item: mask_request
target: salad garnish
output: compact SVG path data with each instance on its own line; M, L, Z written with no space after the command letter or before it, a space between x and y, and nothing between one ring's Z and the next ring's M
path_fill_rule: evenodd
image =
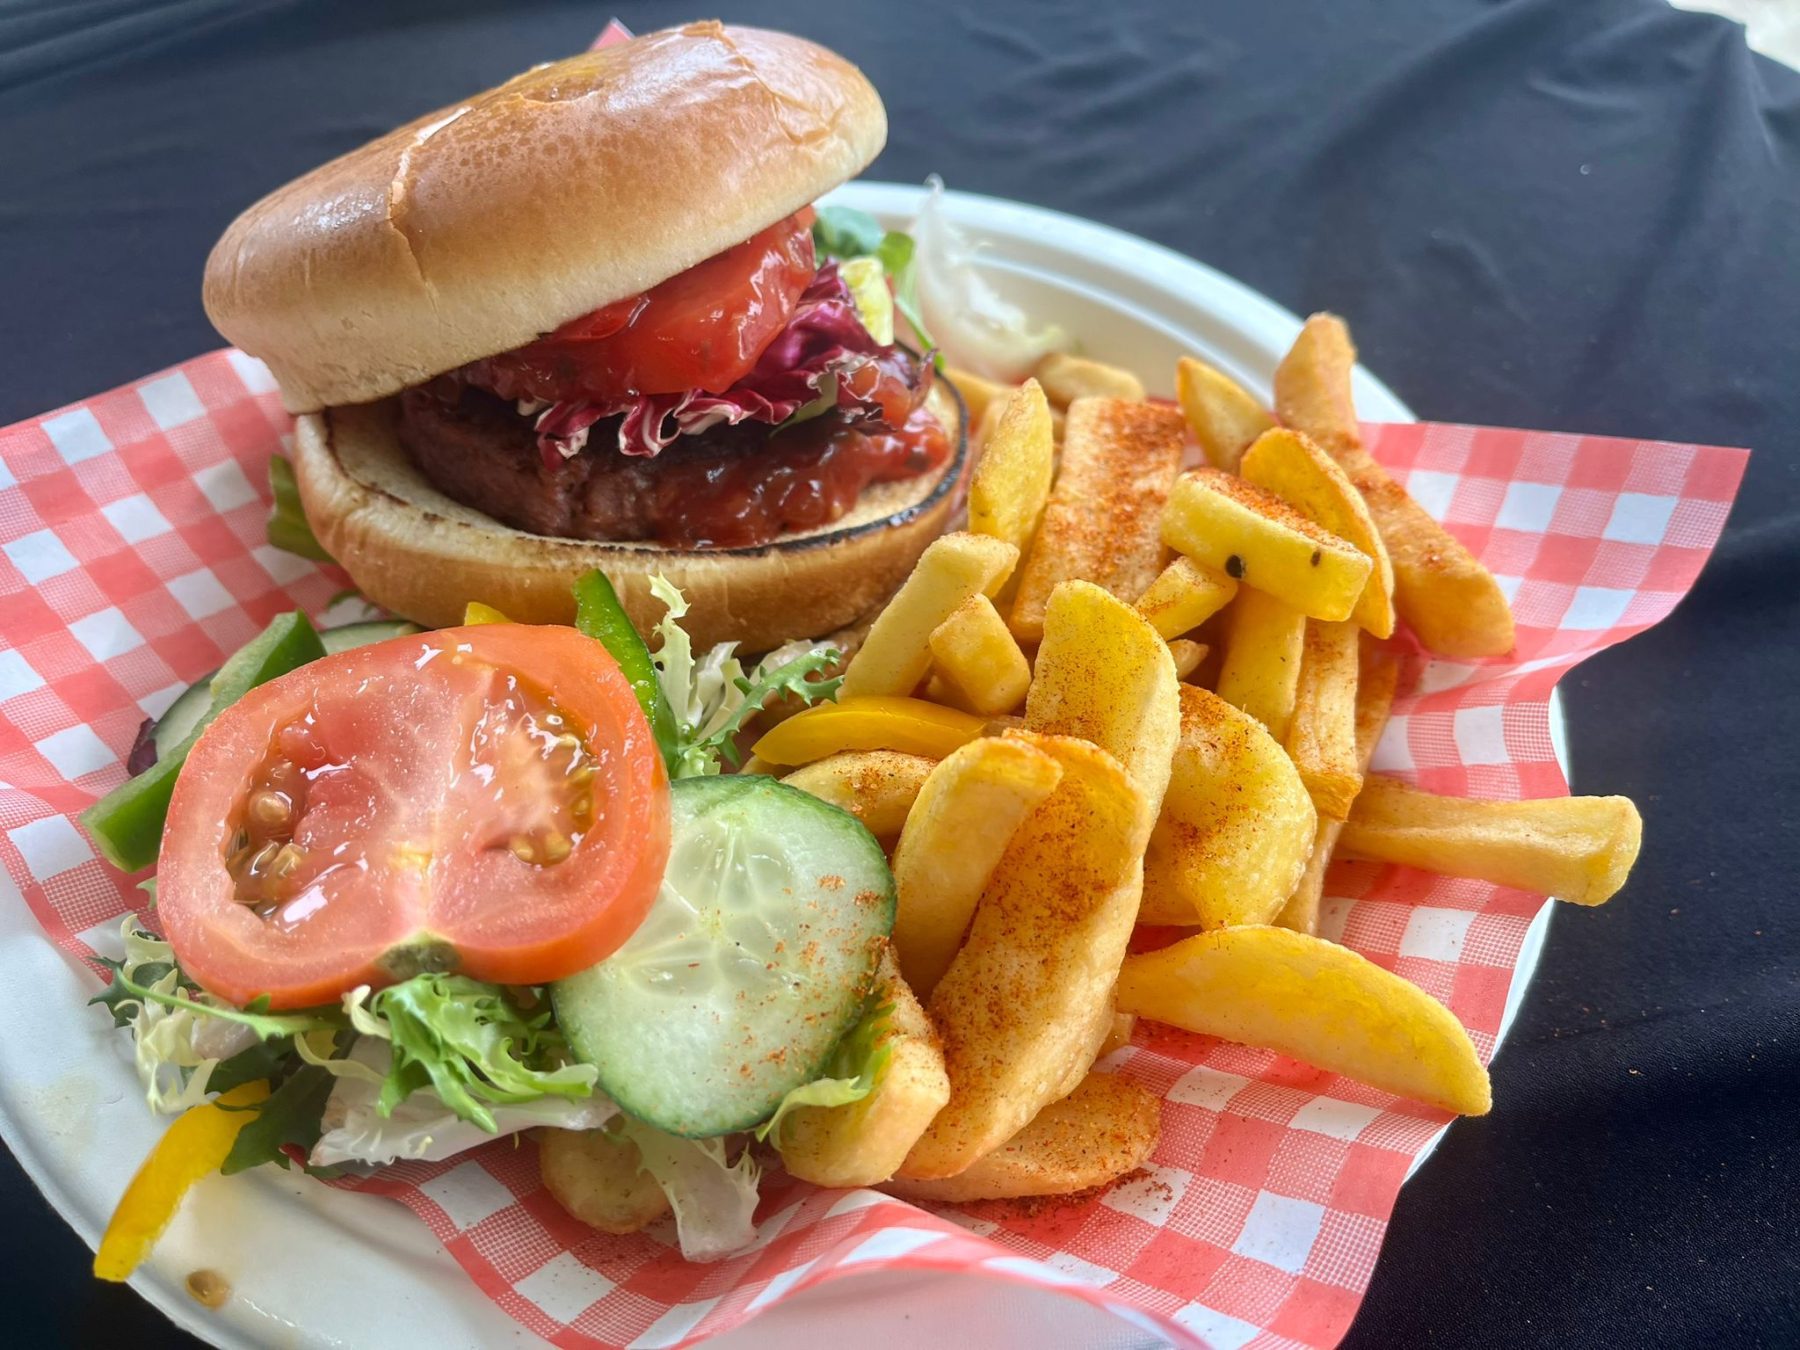
M270 1162L327 1177L403 1159L441 1159L501 1135L542 1125L585 1131L605 1127L636 1145L643 1167L667 1193L685 1255L703 1261L740 1249L751 1237L759 1171L748 1133L684 1137L625 1113L599 1085L602 1071L573 1045L548 987L435 968L456 961L456 948L430 947L416 972L384 966L389 982L361 979L332 999L272 1010L267 995L237 1001L208 991L183 965L161 929L176 912L157 905L151 878L152 908L120 925L121 956L97 959L111 980L96 1000L127 1031L148 1106L199 1123L167 1134L144 1170L189 1181L134 1190L123 1205L96 1269L122 1279L146 1251L193 1178L211 1169L231 1173ZM810 704L837 694L840 653L825 643L791 643L747 667L730 642L697 653L680 623L688 605L678 588L657 576L651 589L666 611L647 644L632 626L610 583L596 571L577 583L578 630L601 645L624 674L671 782L714 778L742 763L741 734L752 717L775 698ZM125 867L155 862L177 777L202 733L255 689L366 637L335 638L298 613L280 616L195 692L205 711L152 767L97 804L85 818L110 859ZM861 975L840 994L819 996L849 1010L850 1030L831 1046L814 1076L783 1091L766 1120L745 1122L757 1141L775 1137L790 1108L860 1101L881 1076L887 1006L859 1009L871 983ZM781 829L819 836L807 813L833 810L772 783L807 805ZM505 624L500 611L472 604L470 623ZM365 640L389 640L406 627L371 624ZM714 819L715 839L735 838L734 816ZM852 836L867 837L846 817L824 829L826 841L848 824ZM874 969L858 948L842 970ZM892 894L878 850L868 841L874 862ZM433 648L430 634L400 639ZM539 872L562 865L539 855Z

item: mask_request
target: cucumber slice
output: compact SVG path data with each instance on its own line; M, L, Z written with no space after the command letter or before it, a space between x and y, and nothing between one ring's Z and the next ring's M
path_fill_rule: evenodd
M319 634L322 645L328 655L398 637L407 636L423 631L420 626L404 620L368 620L321 630Z
M878 842L852 815L762 775L691 778L672 785L672 846L662 888L647 918L621 949L595 967L551 986L557 1020L577 1056L599 1068L599 1085L629 1114L670 1133L699 1139L751 1128L771 1115L787 1092L818 1077L832 1051L861 1015L882 943L894 919L895 885Z
M195 731L211 706L211 690L213 675L207 675L191 686L176 699L156 722L152 732L158 760L166 758Z

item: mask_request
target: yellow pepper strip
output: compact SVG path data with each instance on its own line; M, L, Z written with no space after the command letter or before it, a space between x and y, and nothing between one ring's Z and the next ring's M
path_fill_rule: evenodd
M466 626L510 623L509 618L504 613L493 607L477 601L471 601L466 606L463 623Z
M786 766L806 764L843 751L883 749L940 759L981 735L987 720L915 698L896 696L853 696L807 709L779 723L754 744L753 753L767 763Z
M269 1083L260 1080L239 1085L211 1102L191 1108L174 1121L140 1167L118 1203L96 1252L93 1270L98 1279L124 1282L143 1260L174 1215L191 1185L223 1166L240 1131L257 1116L252 1112L225 1108L250 1106L269 1097Z

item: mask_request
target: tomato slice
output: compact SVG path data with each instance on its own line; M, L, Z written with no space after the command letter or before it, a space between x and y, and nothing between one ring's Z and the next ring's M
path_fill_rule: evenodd
M266 994L276 1010L321 1004L360 984L383 985L425 970L450 970L507 984L541 984L569 976L607 957L637 928L655 897L668 854L670 810L664 762L627 680L602 645L568 628L495 623L404 637L326 657L255 689L220 715L193 748L173 792L161 850L156 912L184 971L204 988L240 1005Z
M815 212L809 207L645 292L583 315L529 345L471 364L469 378L507 399L588 399L601 402L643 394L678 393L693 389L719 393L740 381L787 323L799 297L817 270L810 227Z

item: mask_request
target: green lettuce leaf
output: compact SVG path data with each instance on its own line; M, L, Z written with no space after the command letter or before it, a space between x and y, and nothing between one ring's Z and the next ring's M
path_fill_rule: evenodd
M316 561L327 562L334 561L317 539L303 511L291 462L281 456L272 456L269 465L269 477L273 498L273 503L266 530L268 542L275 547Z
M944 366L944 358L924 323L917 293L916 249L912 236L898 231L889 231L883 237L875 254L892 282L894 306L906 320L922 348L932 350L934 366L941 371Z
M821 257L844 258L875 255L883 239L883 230L879 222L870 214L856 208L838 205L826 205L818 208L813 227L815 250Z
M429 1086L456 1115L492 1133L498 1131L490 1103L522 1103L542 1096L585 1097L591 1095L598 1073L592 1065L573 1062L546 1000L529 1016L504 988L457 975L425 974L372 993L365 985L345 996L345 1010L355 1031L389 1042L392 1060L378 1099L378 1114L388 1116L413 1091ZM367 1068L337 1059L321 1060L307 1053L308 1063L335 1073Z
M787 1093L772 1116L755 1130L757 1140L779 1139L780 1124L789 1111L804 1106L832 1107L851 1104L867 1097L877 1086L892 1055L888 1034L894 1004L884 1002L869 1010L836 1047L821 1076Z
M186 983L166 942L139 928L134 915L122 921L123 960L93 959L112 976L106 989L89 1002L107 1007L116 1026L131 1029L135 1065L150 1109L161 1114L177 1114L228 1086L266 1076L283 1062L291 1062L291 1037L297 1033L344 1025L343 1017L333 1010L274 1015L262 1008L236 1009ZM250 1053L267 1044L261 1055Z
M892 285L894 307L904 317L923 349L935 349L937 345L925 327L917 295L915 244L912 236L900 231L884 231L879 222L867 212L844 206L820 207L812 229L817 255L843 261L864 258L876 258ZM940 371L944 364L942 354L934 352L934 363ZM860 292L851 286L861 309ZM893 341L891 334L881 341ZM880 336L872 326L871 335Z
M679 622L689 608L682 593L661 574L650 578L651 592L665 605L665 615L652 631L660 644L653 658L665 696L677 723L678 752L670 768L674 778L720 774L722 760L735 768L741 760L734 740L747 721L775 695L793 695L808 703L834 698L843 677L816 678L840 660L841 654L829 645L804 642L789 644L768 654L752 671L745 673L734 643L718 644L696 659L690 640Z
M310 1065L303 1065L284 1081L262 1102L242 1109L257 1113L240 1131L220 1171L227 1176L270 1162L289 1169L292 1161L282 1148L289 1145L308 1153L322 1133L322 1117L335 1080L329 1073Z
M747 1147L733 1164L727 1161L725 1142L722 1138L691 1139L674 1136L634 1119L621 1116L616 1133L639 1147L643 1170L649 1172L666 1194L675 1218L683 1257L694 1262L718 1261L739 1251L756 1238L753 1216L758 1200L759 1168Z

